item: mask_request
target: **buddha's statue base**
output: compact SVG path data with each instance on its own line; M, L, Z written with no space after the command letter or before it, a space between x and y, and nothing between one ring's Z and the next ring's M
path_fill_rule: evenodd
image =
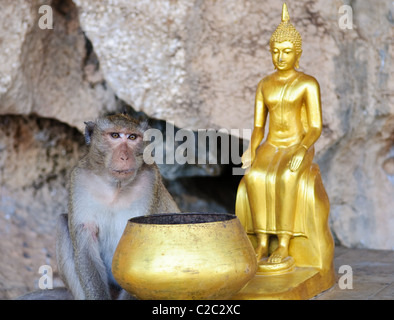
M287 256L282 262L278 263L271 263L269 262L267 257L260 260L258 264L258 267L257 274L264 275L277 275L285 273L287 273L294 270L295 268L295 264L294 260L291 256Z
M309 299L332 287L335 281L335 274L333 269L324 272L318 268L308 267L295 267L293 271L287 272L280 274L256 274L254 278L239 292L231 299L238 300L267 300L271 299L292 300L304 300Z

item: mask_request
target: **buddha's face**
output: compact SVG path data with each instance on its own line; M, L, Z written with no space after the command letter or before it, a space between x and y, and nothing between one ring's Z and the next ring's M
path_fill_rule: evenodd
M284 71L293 69L298 67L298 63L301 53L297 53L294 46L292 42L288 41L282 42L273 42L271 47L272 60L276 70Z

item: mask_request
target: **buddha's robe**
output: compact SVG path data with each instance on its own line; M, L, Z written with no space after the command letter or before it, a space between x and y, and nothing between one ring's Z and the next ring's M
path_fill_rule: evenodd
M293 153L300 145L308 129L307 114L304 103L293 103L294 96L292 90L303 75L302 73L284 85L279 95L279 99L263 106L268 109L269 119L269 130L267 138L257 149L254 161L242 180L237 193L236 212L248 233L288 234L292 236L305 236L305 217L306 183L302 183L301 179L306 179L313 166L314 149L312 145L308 150L300 166L295 172L291 171L289 166ZM263 110L256 108L255 113L255 126L262 126L263 118L261 114Z

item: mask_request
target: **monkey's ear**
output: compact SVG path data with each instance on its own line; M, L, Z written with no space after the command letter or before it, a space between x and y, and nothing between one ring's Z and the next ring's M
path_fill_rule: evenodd
M86 121L88 122L84 122L86 126L85 129L85 141L87 145L90 145L91 141L91 137L95 126L95 122L91 121Z
M144 132L149 128L148 120L146 119L144 119L140 121L138 126L141 131Z

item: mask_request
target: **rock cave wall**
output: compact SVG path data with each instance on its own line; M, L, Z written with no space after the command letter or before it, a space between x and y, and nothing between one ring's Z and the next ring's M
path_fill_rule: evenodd
M253 127L253 106L255 87L262 77L273 70L268 47L269 38L280 20L281 3L269 0L263 1L234 0L220 1L187 0L139 1L113 0L37 0L3 0L0 6L0 237L0 298L13 298L37 287L39 267L44 264L53 265L55 285L61 283L57 275L54 247L54 229L57 215L66 211L67 195L67 176L79 157L84 153L83 122L103 114L126 110L130 113L149 117L152 126L165 131L165 121L171 121L177 128L200 129L238 129L241 134L230 139L244 138L241 130ZM300 63L301 70L317 78L321 86L324 130L316 146L316 161L320 165L331 206L330 224L337 243L345 246L393 250L394 206L394 121L393 70L394 8L390 1L344 1L303 0L288 2L291 20L303 37L303 53ZM241 177L232 175L232 163L225 165L160 165L168 187L183 211L234 212L236 188ZM339 8L345 4L353 8L353 28L343 30L338 26ZM39 28L39 7L49 5L53 11L53 29Z

